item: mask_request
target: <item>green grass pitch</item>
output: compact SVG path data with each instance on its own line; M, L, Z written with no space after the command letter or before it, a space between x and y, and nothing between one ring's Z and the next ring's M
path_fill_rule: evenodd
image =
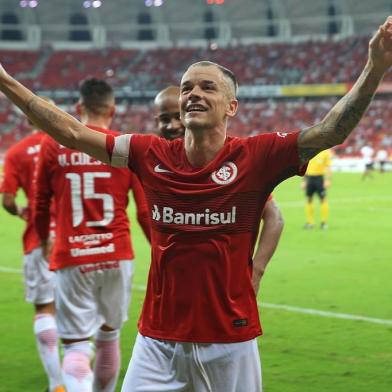
M294 307L331 312L336 314L363 316L386 321L380 323L302 313L262 305L260 311L264 334L259 340L263 369L264 392L390 392L392 388L392 173L376 174L374 180L360 181L360 174L335 174L329 194L330 206L330 228L324 232L318 229L307 231L301 229L304 223L303 198L299 178L292 179L279 186L274 195L282 210L285 220L285 227L281 243L262 282L258 300L262 304L290 305ZM0 316L0 354L1 392L31 391L45 391L46 381L36 351L32 331L33 306L24 303L21 273L5 272L3 268L21 269L21 242L22 222L0 210ZM133 239L136 250L136 271L130 316L122 332L122 367L120 383L125 374L136 332L136 324L144 296L141 287L145 286L149 263L149 248L137 225L133 224Z

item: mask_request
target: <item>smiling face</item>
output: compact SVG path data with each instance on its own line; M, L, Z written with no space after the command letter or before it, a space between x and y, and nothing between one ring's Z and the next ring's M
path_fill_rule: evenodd
M213 129L219 126L226 126L227 117L231 117L235 115L237 109L238 103L234 96L233 89L228 79L218 67L214 65L198 65L196 64L188 68L181 81L180 94L180 107L181 119L186 128L193 130Z
M154 102L154 105L156 113L156 120L159 134L166 139L171 140L184 136L185 130L180 118L179 101L180 89L176 86L172 86L167 88L158 94Z

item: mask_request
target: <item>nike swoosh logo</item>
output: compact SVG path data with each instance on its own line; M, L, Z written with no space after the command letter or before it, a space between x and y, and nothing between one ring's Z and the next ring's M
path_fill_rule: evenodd
M159 164L154 167L154 171L157 173L173 173L173 172L160 167L160 164Z

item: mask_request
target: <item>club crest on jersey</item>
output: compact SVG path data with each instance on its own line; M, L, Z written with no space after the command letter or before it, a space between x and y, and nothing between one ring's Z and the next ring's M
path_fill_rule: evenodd
M284 132L277 132L277 136L283 138L287 137L288 134Z
M236 165L232 162L225 162L219 170L213 172L211 175L212 180L216 183L220 185L223 185L228 184L234 181L234 180L237 176L238 170Z

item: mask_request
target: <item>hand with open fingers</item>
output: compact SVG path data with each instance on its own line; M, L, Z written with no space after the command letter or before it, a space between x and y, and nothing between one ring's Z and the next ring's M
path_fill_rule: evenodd
M378 30L371 40L369 44L369 57L375 67L384 71L388 70L388 68L392 66L392 16L389 16L384 24L380 26Z

